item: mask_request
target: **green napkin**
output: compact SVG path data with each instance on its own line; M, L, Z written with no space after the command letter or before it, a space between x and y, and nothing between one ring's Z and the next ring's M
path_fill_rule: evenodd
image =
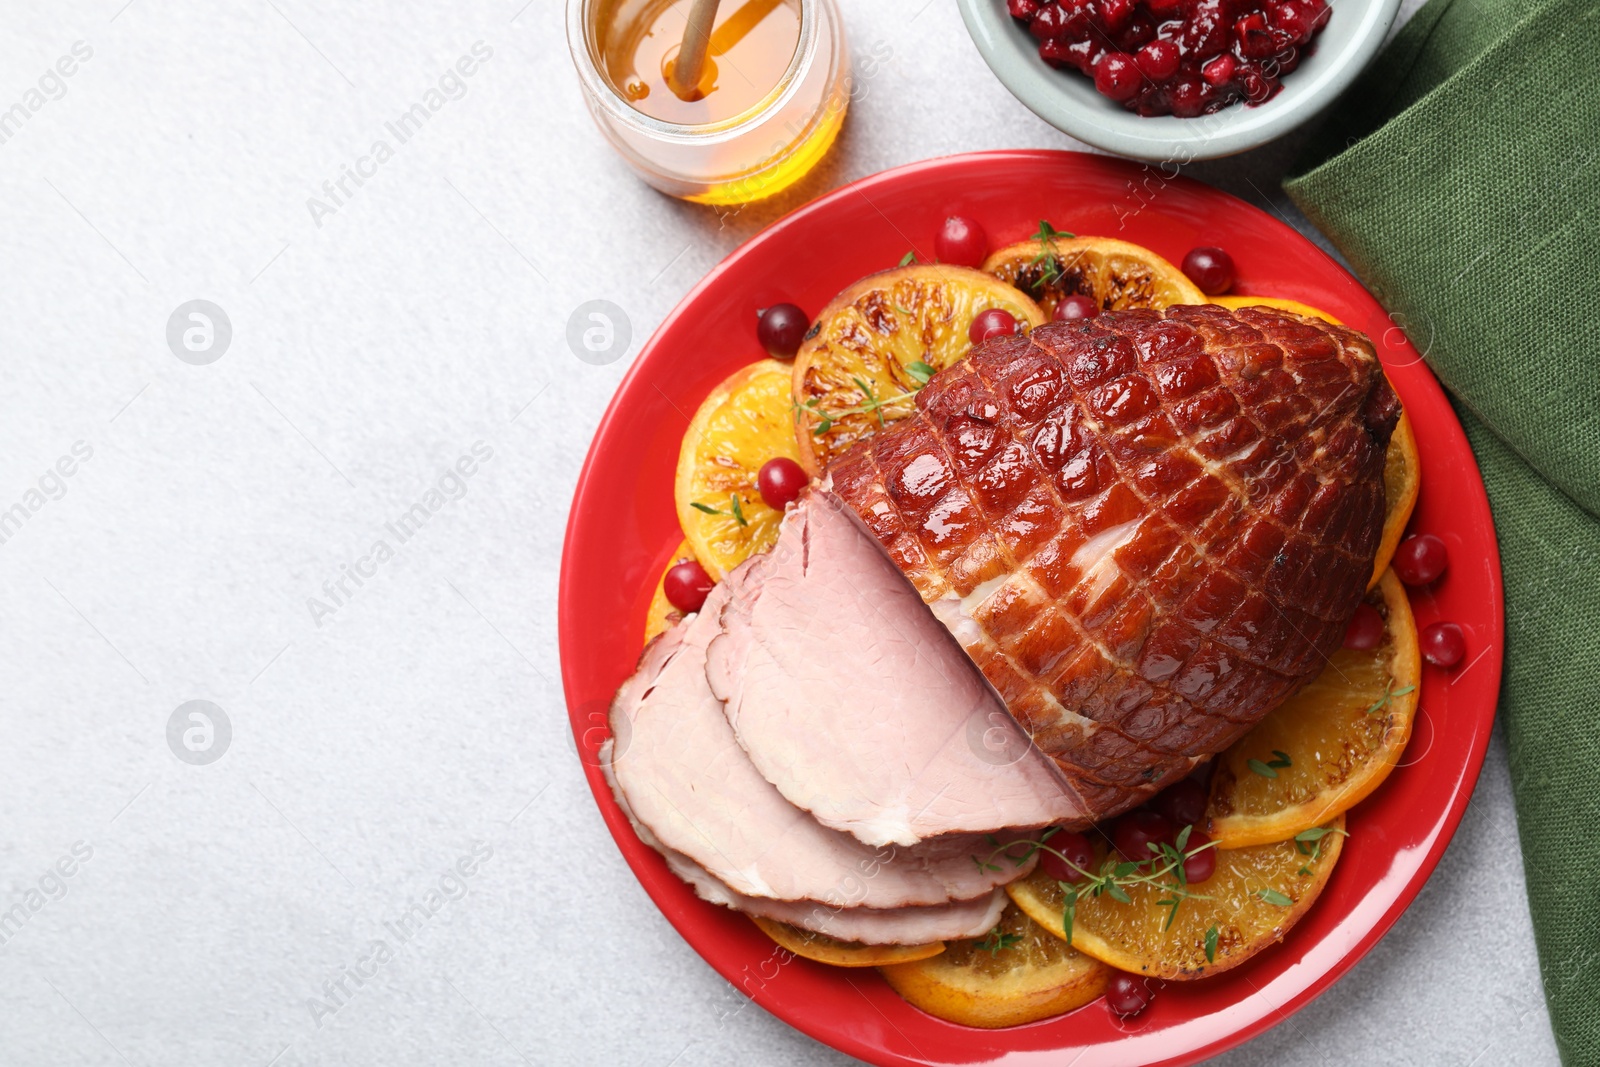
M1410 22L1336 108L1285 187L1310 220L1327 234L1407 332L1454 398L1487 484L1498 533L1506 586L1506 672L1500 707L1507 733L1530 902L1552 1024L1566 1064L1600 1064L1600 4L1592 0L1432 0Z

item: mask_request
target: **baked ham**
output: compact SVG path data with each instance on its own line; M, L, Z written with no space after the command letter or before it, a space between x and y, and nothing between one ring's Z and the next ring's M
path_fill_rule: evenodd
M827 929L839 929L847 920L827 913L844 910L918 908L981 900L981 904L941 914L958 925L986 912L994 889L1031 869L1032 858L1022 864L994 854L998 845L1015 840L1015 835L990 841L981 835L951 835L911 848L877 848L822 824L786 800L757 770L739 744L706 677L706 645L720 632L719 617L733 584L726 581L715 588L700 611L657 638L645 650L635 674L617 691L609 718L613 736L600 761L619 802L646 841L707 899L799 924L794 916L812 912ZM1004 823L983 819L983 830L1000 830ZM951 643L950 652L973 670L962 651ZM871 550L881 556L870 536L862 533ZM926 615L926 608L912 596L914 608ZM885 560L897 582L905 581ZM1051 775L1048 761L1034 753Z
M931 381L917 396L916 413L841 455L827 471L830 488L853 507L1039 745L1056 762L1095 820L1120 813L1226 746L1315 675L1338 645L1366 585L1382 527L1384 450L1401 408L1366 338L1346 328L1266 309L1181 306L1161 311L1114 312L989 341Z
M808 488L788 510L774 548L741 564L718 586L720 631L709 643L704 672L751 764L790 802L827 827L847 832L869 846L912 845L929 838L1082 821L1088 812L1047 758L1032 745L973 663L855 514L832 494Z

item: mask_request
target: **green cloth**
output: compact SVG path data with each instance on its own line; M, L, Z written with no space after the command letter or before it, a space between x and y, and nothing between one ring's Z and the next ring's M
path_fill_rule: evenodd
M1499 709L1506 727L1530 903L1550 1016L1565 1064L1600 1065L1600 1L1432 0L1414 17L1334 110L1285 188L1404 328L1453 396L1478 458L1495 517L1506 587L1506 671Z

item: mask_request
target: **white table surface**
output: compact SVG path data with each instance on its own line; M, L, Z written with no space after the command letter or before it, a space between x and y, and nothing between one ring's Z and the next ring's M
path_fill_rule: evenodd
M0 1064L260 1065L343 1064L769 1064L850 1062L752 1006L700 961L647 900L604 829L575 757L560 690L554 608L565 511L594 425L641 341L705 270L779 214L847 180L907 161L969 149L1072 145L1013 101L981 64L948 0L844 0L853 45L893 52L856 101L838 149L799 189L728 219L655 195L626 172L589 123L567 58L558 0L346 5L314 0L9 0L0 7L0 110L20 102L79 40L92 52L0 146L0 508L30 508L0 558ZM1338 985L1283 1025L1215 1062L1232 1065L1556 1063L1531 938L1503 743L1497 739L1467 816L1436 874L1386 939ZM479 40L492 50L465 89L318 226L306 203ZM564 341L569 313L595 297L620 304L634 330L627 356L605 367L579 362ZM233 327L227 351L205 366L176 359L165 334L174 309L197 297L222 307ZM168 719L195 698L221 706L233 732L220 760L191 766L168 749ZM1298 219L1275 189L1293 146L1194 169L1195 174ZM493 453L403 546L384 531L479 441ZM321 590L382 537L398 549L335 606ZM402 941L387 928L440 883L457 893ZM477 840L493 853L464 878L449 874ZM324 988L350 967L370 975L337 999ZM79 441L91 457L48 475Z

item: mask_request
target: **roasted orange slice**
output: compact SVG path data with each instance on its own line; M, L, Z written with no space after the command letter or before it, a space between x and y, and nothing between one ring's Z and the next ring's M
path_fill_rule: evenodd
M914 945L873 945L838 940L798 927L766 918L751 916L751 920L778 945L800 957L839 967L869 967L918 961L936 956L946 950L943 942Z
M1216 760L1207 813L1210 833L1223 849L1287 840L1346 811L1375 790L1399 762L1410 736L1417 706L1420 669L1417 630L1404 588L1393 572L1388 570L1366 601L1384 620L1383 637L1375 649L1339 648L1315 680L1265 718Z
M1058 303L1072 294L1088 295L1103 310L1123 310L1135 308L1163 308L1175 304L1205 304L1208 298L1175 266L1145 247L1110 238L1064 236L1042 222L1038 235L997 250L984 262L982 269L1021 290L1037 302L1046 316L1052 316Z
M1014 903L1007 906L997 927L985 938L947 943L944 953L922 960L879 967L884 978L907 1002L939 1019L973 1027L998 1028L1020 1025L1071 1011L1103 995L1110 973L1107 967L1077 951L1030 920Z
M1284 298L1238 295L1205 296L1204 301L1235 310L1247 307L1262 306L1289 312L1307 317L1321 318L1336 325L1344 325L1341 321L1328 313L1299 301Z
M677 564L695 558L689 542L685 540L680 543L662 572L647 610L644 638L645 645L684 617L667 598L664 591L664 580L667 571Z
M1387 448L1384 476L1386 495L1385 521L1369 587L1374 587L1388 567L1415 506L1420 488L1420 463L1415 436L1408 415L1403 411ZM1211 302L1232 309L1254 306L1265 306L1309 317L1317 317L1341 326L1339 319L1319 309L1295 300L1269 297L1228 295L1209 297Z
M1172 875L1159 876L1161 867L1149 872L1150 881L1118 878L1118 893L1078 891L1070 927L1072 947L1115 968L1165 979L1193 980L1226 971L1282 939L1319 896L1341 852L1345 826L1342 817L1295 840L1217 852L1214 872L1205 880L1174 892ZM1040 925L1058 937L1065 937L1067 891L1040 868L1027 878L1006 888L1013 901ZM1102 873L1129 867L1114 854L1101 862Z
M744 559L773 545L782 515L764 503L757 484L758 471L768 460L779 457L798 459L793 428L789 366L769 358L747 366L720 383L700 406L684 436L676 472L675 501L679 522L696 559L717 582Z
M969 331L978 313L1001 307L1029 329L1046 321L1043 313L1030 299L990 275L969 268L943 265L910 265L871 275L842 291L822 310L795 358L792 381L795 409L794 428L803 467L818 476L832 457L852 443L913 412L915 393L937 372L962 359L970 348Z
M1386 502L1385 520L1369 589L1376 586L1389 567L1396 549L1415 507L1420 489L1420 459L1413 429L1408 415L1403 411L1394 430L1386 453L1384 475Z

